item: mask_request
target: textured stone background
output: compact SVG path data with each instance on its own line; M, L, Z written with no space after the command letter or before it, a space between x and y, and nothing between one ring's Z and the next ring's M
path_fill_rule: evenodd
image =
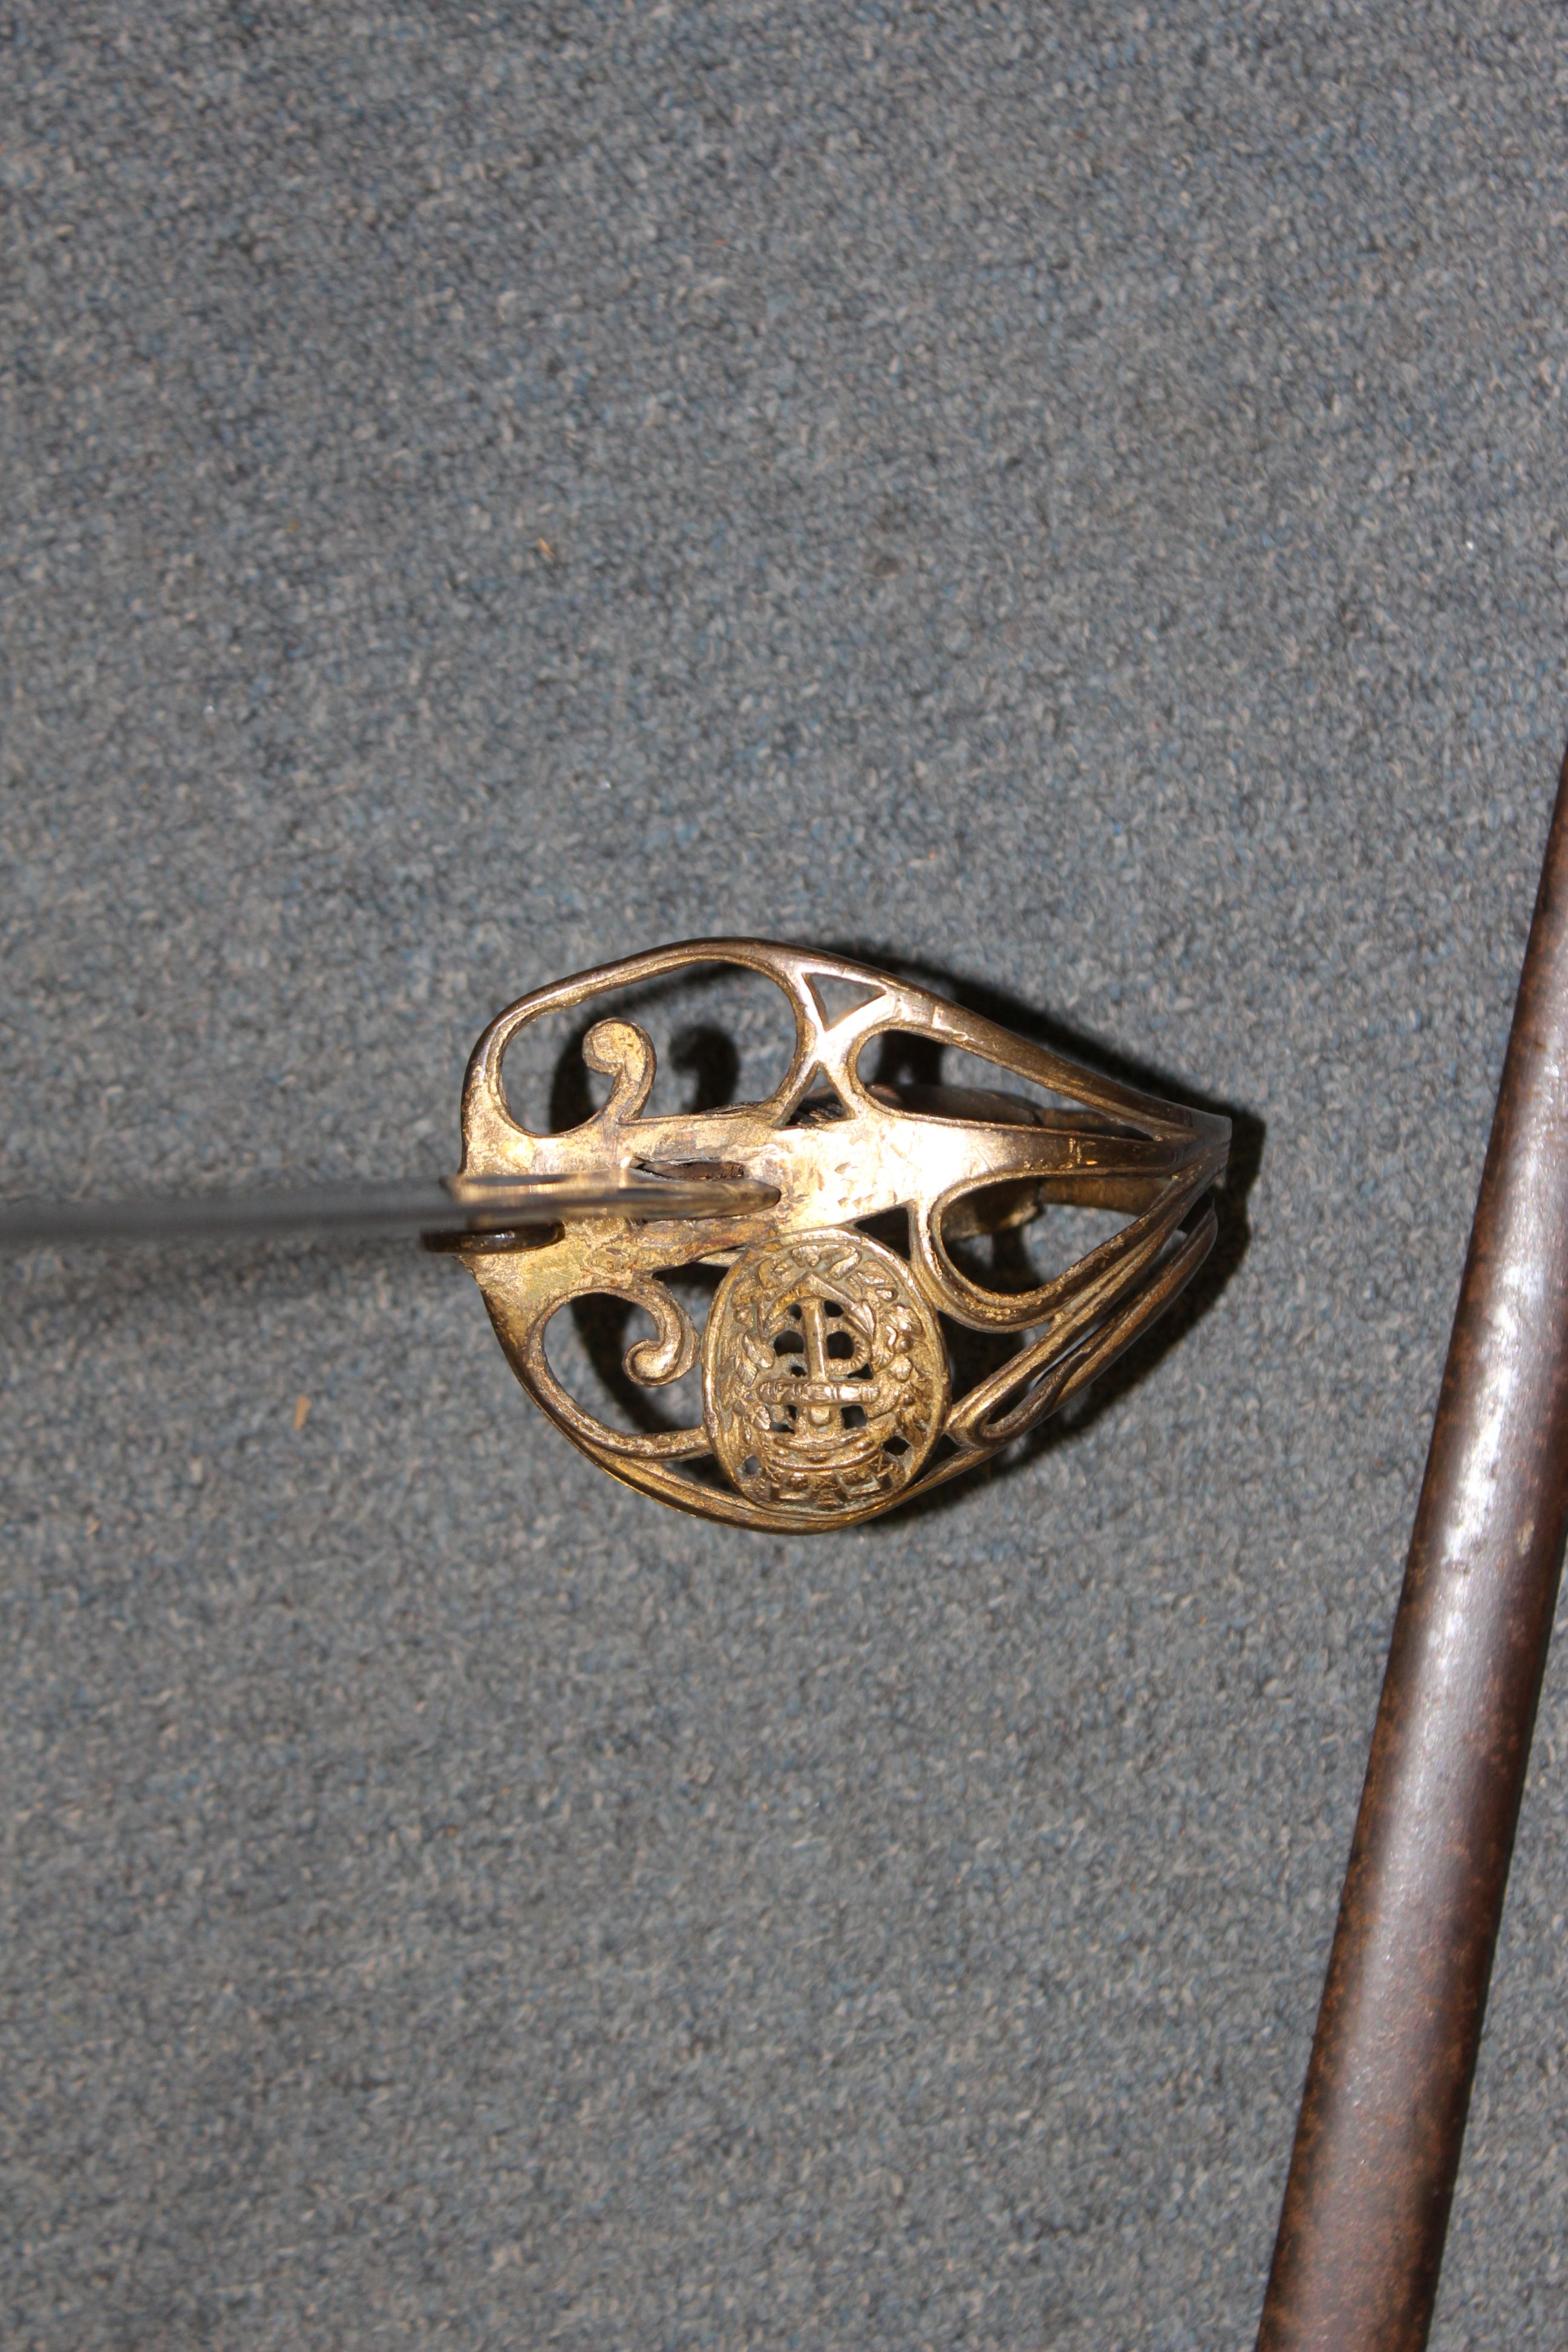
M929 1514L809 1546L683 1523L600 1479L525 1407L458 1268L387 1248L4 1266L4 1881L0 2335L21 2347L947 2346L1168 2351L1249 2342L1568 708L1563 647L1568 41L1552 5L500 6L21 3L4 26L5 1011L0 1179L9 1192L449 1165L462 1055L492 1011L539 980L668 936L745 929L899 952L1247 1115L1225 1258L1177 1345L1144 1356L1076 1429ZM1562 2345L1568 1673L1548 1688L1435 2342Z

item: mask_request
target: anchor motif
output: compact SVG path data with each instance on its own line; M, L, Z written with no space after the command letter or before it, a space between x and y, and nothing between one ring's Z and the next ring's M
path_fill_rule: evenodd
M742 1493L760 1506L838 1514L895 1496L919 1470L940 1430L949 1393L946 1358L939 1325L895 1255L864 1235L843 1231L814 1234L743 1255L724 1281L710 1317L704 1355L705 1420L716 1456Z

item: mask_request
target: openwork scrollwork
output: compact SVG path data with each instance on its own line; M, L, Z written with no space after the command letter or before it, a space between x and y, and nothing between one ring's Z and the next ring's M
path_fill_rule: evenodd
M1109 1079L895 976L837 957L748 940L712 940L658 950L539 989L498 1017L475 1047L463 1093L464 1176L724 1170L773 1187L775 1203L761 1213L653 1223L608 1217L565 1227L541 1246L487 1240L463 1248L518 1378L568 1436L618 1478L687 1510L760 1528L824 1528L865 1520L969 1467L1022 1435L1100 1372L1174 1297L1206 1255L1216 1230L1210 1192L1226 1163L1229 1123ZM534 1135L514 1119L501 1080L506 1048L532 1022L702 964L740 966L777 983L794 1017L795 1050L782 1080L763 1102L651 1116L654 1045L637 1022L607 1016L585 1033L583 1060L611 1085L603 1107L566 1133ZM703 1421L689 1429L620 1431L567 1393L546 1357L545 1329L563 1307L600 1293L647 1312L655 1329L625 1355L628 1378L657 1389L702 1363ZM1055 1202L1110 1208L1129 1218L1122 1229L1054 1277L1006 1293L985 1286L956 1255L965 1235L1025 1223ZM891 1087L867 1080L860 1066L873 1041L894 1031L982 1057L997 1070L996 1091ZM945 1322L1019 1343L955 1400ZM700 1264L726 1269L702 1337L663 1276ZM1016 1092L1020 1079L1053 1097L1046 1106Z

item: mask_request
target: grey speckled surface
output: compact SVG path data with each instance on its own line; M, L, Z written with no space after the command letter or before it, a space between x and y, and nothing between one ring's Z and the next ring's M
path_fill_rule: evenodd
M23 5L4 48L4 1135L5 1189L416 1170L450 1160L461 1055L492 1010L538 980L660 938L731 928L896 950L1242 1109L1265 1130L1247 1251L1201 1318L1065 1440L930 1515L813 1548L687 1524L604 1483L526 1409L457 1269L385 1250L4 1267L4 2335L12 2347L947 2346L1174 2351L1249 2341L1564 725L1565 41L1553 7L764 8ZM1547 1695L1436 2338L1440 2347L1562 2345L1568 1679Z

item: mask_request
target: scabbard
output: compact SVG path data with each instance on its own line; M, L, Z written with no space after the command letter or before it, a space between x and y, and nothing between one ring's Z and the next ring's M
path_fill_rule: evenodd
M1269 2352L1418 2352L1429 2328L1568 1526L1568 771L1552 819L1310 2066L1258 2345Z

